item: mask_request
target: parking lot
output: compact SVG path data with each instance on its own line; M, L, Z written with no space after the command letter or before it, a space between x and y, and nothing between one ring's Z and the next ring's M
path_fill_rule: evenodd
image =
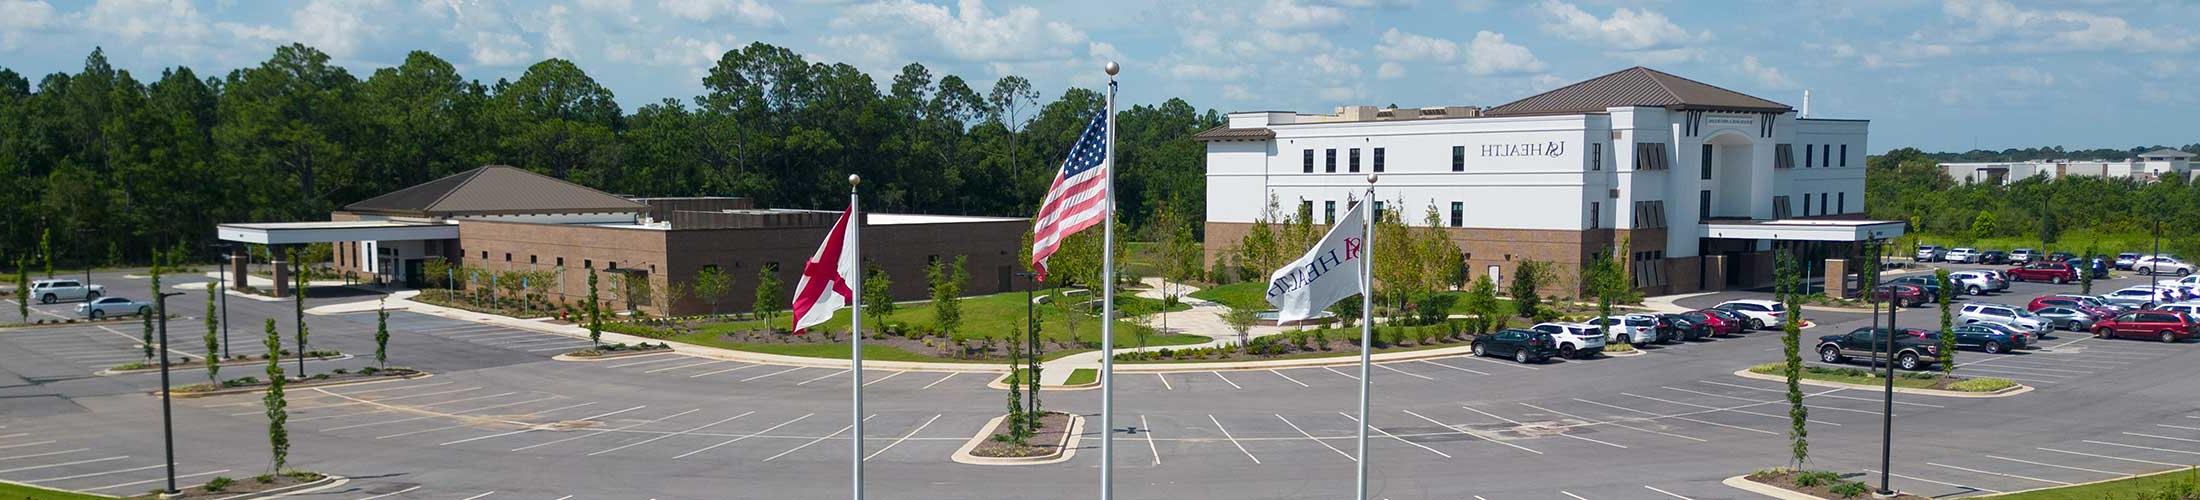
M292 464L353 478L327 498L745 498L744 491L770 491L776 499L845 495L851 381L846 370L743 363L667 353L594 362L558 362L547 358L586 343L567 337L402 312L391 315L393 362L435 372L427 378L289 391ZM1643 355L1520 365L1504 360L1458 357L1382 363L1374 367L1370 471L1378 498L1747 498L1718 480L1785 463L1787 423L1783 384L1732 376L1735 370L1780 358L1778 332L1768 331L1645 349ZM2088 481L2200 463L2200 390L2185 382L2200 374L2200 345L2099 339L2063 332L2036 349L2005 355L1959 351L1957 374L2011 378L2039 389L2000 400L1898 395L1895 406L1895 487L1928 496L1960 496ZM1118 494L1125 498L1340 498L1351 493L1356 367L1119 374L1116 399ZM156 488L161 452L154 375L93 376L97 369L140 358L133 324L0 330L0 479L112 494ZM954 464L947 457L1003 407L1005 393L985 388L993 373L866 370L866 436L873 498L1013 498L1090 495L1097 486L1098 430L1090 430L1074 460L1044 467L985 467ZM177 400L179 482L256 475L267 468L265 420L256 394ZM1877 473L1882 400L1878 391L1808 387L1813 468ZM366 366L374 315L309 316L315 345L355 355L325 368ZM240 354L259 345L258 320L275 317L288 342L290 303L232 299L232 337ZM177 296L170 334L180 351L197 352L203 294ZM1869 325L1868 314L1812 311L1807 339ZM1043 391L1047 408L1091 414L1099 408L1095 391ZM2017 283L2007 295L1959 298L2022 305L2033 296L2076 290L2076 285ZM1899 316L1903 326L1938 328L1937 309L1913 307ZM1691 308L1765 294L1733 292L1682 299ZM2098 292L2141 281L2127 278L2095 285ZM110 288L145 286L117 276Z

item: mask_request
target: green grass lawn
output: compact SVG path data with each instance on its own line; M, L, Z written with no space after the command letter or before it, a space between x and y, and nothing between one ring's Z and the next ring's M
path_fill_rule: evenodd
M1080 385L1087 385L1097 383L1098 377L1098 370L1090 368L1077 368L1072 371L1065 384L1073 386ZM1018 369L1005 379L1004 383L1012 385L1020 384L1029 371L1028 369Z
M2163 498L2191 498L2200 493L2200 469L2179 469L2155 474L2099 483L2055 488L2029 492L1991 496L1986 498L2013 500L2101 500Z
M116 497L94 495L47 489L12 483L0 483L0 500L110 500Z
M1214 302L1233 307L1263 310L1270 309L1265 297L1267 284L1263 282L1251 281L1205 288L1187 295L1191 297Z

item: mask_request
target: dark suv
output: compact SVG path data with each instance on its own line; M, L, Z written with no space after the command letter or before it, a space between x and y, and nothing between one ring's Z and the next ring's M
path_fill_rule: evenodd
M1887 328L1860 328L1847 334L1822 336L1817 349L1822 361L1829 363L1845 363L1851 358L1880 359L1890 332ZM1918 370L1937 362L1939 345L1936 334L1918 329L1905 329L1902 335L1894 335L1892 348L1895 365L1905 370Z
M1477 357L1492 356L1508 356L1520 363L1541 363L1559 354L1556 340L1548 333L1530 330L1514 329L1506 329L1495 333L1476 338L1471 345L1473 353Z

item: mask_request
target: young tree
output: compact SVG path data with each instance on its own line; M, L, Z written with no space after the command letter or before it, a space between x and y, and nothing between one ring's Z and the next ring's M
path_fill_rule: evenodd
M1496 286L1486 275L1476 278L1465 297L1465 306L1468 311L1476 315L1476 320L1470 324L1474 326L1474 333L1478 334L1496 331L1505 327L1507 322L1506 312L1496 295Z
M205 353L202 360L208 375L210 384L214 384L218 387L219 380L218 375L220 362L226 356L220 351L219 336L219 319L215 308L216 294L215 290L221 284L217 282L210 282L206 288L207 303L204 322L206 330L202 335Z
M1509 289L1516 315L1523 317L1534 317L1541 300L1539 293L1540 288L1547 279L1546 265L1542 262L1533 260L1522 260L1516 266Z
M153 313L140 315L142 326L142 333L141 344L147 365L153 363L156 355L154 344L155 337L154 314L164 314L166 311L154 311ZM150 272L150 297L158 301L161 290L160 286L161 264L160 251L156 249L152 252L153 260Z
M705 302L709 309L709 313L714 316L719 313L718 304L730 290L732 281L731 276L715 265L707 265L698 271L692 281L691 287L696 297Z
M1956 335L1953 331L1953 323L1951 313L1951 298L1955 293L1948 269L1940 267L1935 273L1938 285L1945 291L1937 297L1940 313L1939 352L1939 363L1944 375L1950 375L1955 368L1954 353L1956 346Z
M269 436L272 452L271 472L280 473L286 465L289 443L286 427L287 417L287 403L284 397L284 388L286 377L278 356L270 355L265 373L269 380L269 387L263 398L263 403L269 422ZM265 319L265 336L263 344L269 353L280 352L281 338L274 319Z
M963 285L969 278L964 268L967 258L963 256L958 256L951 262L943 259L934 263L927 271L927 276L930 283L932 304L938 325L943 333L952 334L958 329L962 319L960 304Z
M374 338L376 345L375 360L380 368L387 368L387 347L390 336L388 326L388 320L389 314L386 308L386 299L378 302L376 332Z
M149 364L153 363L155 355L154 336L154 314L146 314L140 315L142 324L141 333L141 346L145 363Z
M666 316L671 316L677 304L692 295L692 287L687 283L673 280L668 275L661 285L651 284L656 299L661 302L659 313Z
M44 271L46 279L52 279L54 276L54 257L51 245L52 228L44 228L41 234L39 241L39 251L44 263Z
M1599 317L1608 318L1612 315L1612 305L1616 297L1627 292L1628 280L1616 261L1606 254L1600 253L1581 271L1582 287L1598 298ZM1607 321L1604 333L1608 338L1614 325ZM1632 342L1643 343L1643 339L1631 339Z
M1010 428L1009 440L1019 445L1023 445L1032 433L1029 422L1036 419L1030 417L1025 413L1022 393L1023 379L1035 378L1030 373L1024 373L1022 377L1015 377L1010 384L1007 405L1007 417ZM1017 343L1011 342L1009 346L1009 361L1010 373L1017 373L1021 359L1021 352Z
M2092 261L2098 254L2095 246L2089 245L2084 252L2083 257L2086 269L2078 273L2081 290L2081 294L2088 295L2092 295L2091 292L2093 284Z
M292 264L294 268L292 275L295 285L294 313L296 328L295 337L297 350L296 355L300 377L306 376L305 361L308 350L309 327L304 319L304 303L307 297L309 281L305 271L306 266L302 259L306 254L294 248L291 252ZM270 350L270 356L274 358L277 351Z
M1993 236L1998 229L1996 217L1991 210L1981 210L1974 218L1971 229L1971 237L1975 240L1988 238Z
M1153 331L1156 323L1156 317L1161 315L1156 312L1143 310L1128 313L1128 318L1131 322L1135 345L1139 348L1144 348L1148 339Z
M1807 429L1808 411L1800 385L1803 362L1800 352L1801 328L1800 290L1802 281L1795 260L1785 251L1776 254L1777 281L1781 299L1790 313L1785 315L1782 326L1783 356L1784 361L1783 374L1786 380L1786 397L1789 403L1790 429L1790 451L1795 469L1800 470L1808 456Z
M862 297L864 309L863 313L870 318L871 325L879 331L885 331L885 319L893 313L896 307L891 291L892 282L887 272L882 268L874 264L869 266L863 284Z
M598 276L594 268L590 268L587 278L586 317L589 330L589 337L593 345L601 347L601 308L598 287Z
M778 270L770 266L764 266L758 270L758 282L755 289L752 311L764 321L766 330L773 330L772 320L782 308L787 306L782 283L778 276Z
M1259 309L1230 306L1226 312L1217 314L1237 336L1238 343L1241 347L1249 342L1249 330L1257 323Z
M19 255L15 261L16 272L15 281L16 290L15 291L20 322L28 323L30 296L30 283L27 259Z

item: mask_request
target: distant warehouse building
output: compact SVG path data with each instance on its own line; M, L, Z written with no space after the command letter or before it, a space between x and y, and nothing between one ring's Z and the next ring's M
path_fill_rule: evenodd
M2139 154L2134 159L2120 160L2089 160L2047 159L2010 162L1953 162L1937 164L1951 179L1966 184L1981 183L2003 185L2034 178L2047 180L2071 176L2152 181L2168 177L2180 177L2195 178L2196 174L2191 167L2192 153L2166 148Z
M714 267L732 277L731 289L718 301L721 313L750 310L760 269L772 269L788 291L800 280L800 267L816 250L840 211L757 208L746 198L625 198L510 166L486 166L348 205L324 222L222 224L218 228L221 240L279 245L333 243L333 267L339 272L417 287L429 280L422 267L432 258L491 271L548 271L556 278L549 295L570 300L586 296L588 270L598 271L602 297L630 297L636 307L660 314L694 314L708 311L708 303L692 294L670 305L651 295L674 282L688 284L704 269ZM925 270L933 261L968 256L966 292L976 294L1022 290L1029 281L1016 278L1018 255L1029 219L989 217L869 213L861 233L865 261L888 272L898 301L928 298ZM630 275L638 285L620 294L610 290L616 274ZM453 273L460 284L472 277Z
M1556 263L1564 281L1545 292L1574 295L1573 271L1599 253L1619 251L1633 272L1634 282L1646 293L1679 293L1769 284L1773 247L1791 248L1830 277L1843 277L1862 242L1901 235L1901 222L1863 220L1868 121L1800 118L1790 106L1637 66L1487 109L1467 107L1393 109L1353 106L1328 115L1275 112L1231 112L1226 125L1197 135L1207 146L1206 258L1213 264L1233 250L1256 220L1277 221L1303 211L1317 224L1332 224L1366 188L1366 174L1381 174L1375 193L1377 210L1405 210L1403 219L1418 226L1426 209L1434 206L1448 235L1464 255L1471 274L1504 280L1523 259Z

